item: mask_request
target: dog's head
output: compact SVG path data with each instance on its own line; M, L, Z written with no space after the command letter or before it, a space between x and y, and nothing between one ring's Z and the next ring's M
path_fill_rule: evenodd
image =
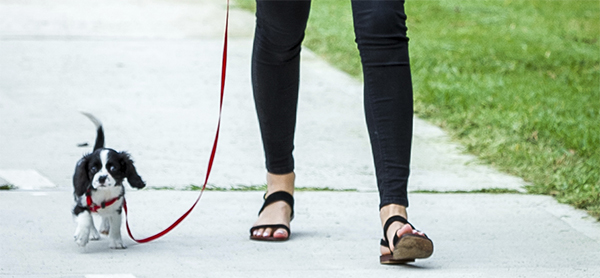
M84 156L77 164L73 180L75 195L80 196L84 194L87 190L107 187L122 186L125 177L131 186L139 189L145 187L145 184L139 175L138 175L132 160L127 152L118 152L114 150L105 148L100 148L89 154Z

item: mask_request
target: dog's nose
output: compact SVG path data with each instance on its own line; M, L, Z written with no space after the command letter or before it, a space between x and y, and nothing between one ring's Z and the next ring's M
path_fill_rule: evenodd
M106 180L108 176L107 175L103 175L99 177L98 180L101 184L105 183Z

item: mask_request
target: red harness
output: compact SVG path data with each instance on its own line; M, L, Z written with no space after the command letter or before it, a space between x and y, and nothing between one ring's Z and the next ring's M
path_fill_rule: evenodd
M108 201L104 201L99 205L95 204L92 199L91 194L88 194L86 199L87 203L87 205L89 208L91 212L96 212L99 210L97 209L102 209L107 207L113 204L121 198L121 196L115 198Z

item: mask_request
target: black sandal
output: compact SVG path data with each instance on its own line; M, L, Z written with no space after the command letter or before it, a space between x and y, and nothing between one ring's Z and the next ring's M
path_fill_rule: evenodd
M253 226L250 230L250 240L269 241L284 241L288 240L291 235L289 227L283 224L268 224L264 225ZM294 203L294 199L292 195L284 191L279 191L273 193L266 197L263 205L258 214L259 214L269 205L275 202L279 201L283 201L287 203L292 209L290 222L294 217L294 209L293 211ZM258 229L262 229L263 228L272 228L274 231L278 229L283 229L287 231L288 237L284 238L276 238L272 236L268 237L256 236L253 235L253 232Z
M393 253L389 247L389 241L387 237L387 230L392 223L397 221L404 224L408 224L415 230L414 226L407 221L404 217L397 215L389 218L384 225L384 239L382 239L380 245L390 249L391 255L380 255L380 264L404 264L410 262L414 262L415 259L429 258L433 252L433 243L426 235L410 234L405 234L399 237L395 234L393 239L394 249Z

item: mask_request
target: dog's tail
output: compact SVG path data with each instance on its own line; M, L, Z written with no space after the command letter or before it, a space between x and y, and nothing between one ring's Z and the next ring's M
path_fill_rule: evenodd
M102 124L95 116L90 113L81 111L80 112L92 121L95 125L97 129L97 135L94 147L93 149L94 151L101 148L104 148L104 133L103 129Z

